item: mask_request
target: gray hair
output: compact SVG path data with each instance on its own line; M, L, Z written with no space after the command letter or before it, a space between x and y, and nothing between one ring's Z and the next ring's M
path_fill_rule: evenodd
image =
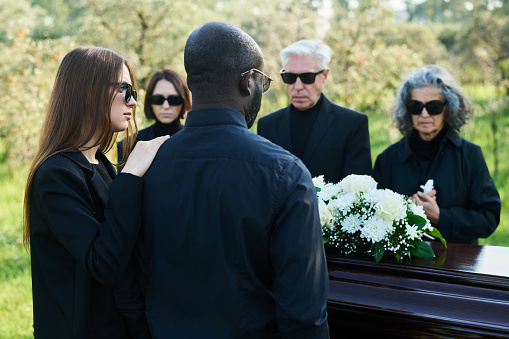
M410 73L399 88L395 103L392 108L392 118L395 125L404 136L409 135L413 130L413 126L411 116L406 107L406 103L411 99L412 91L415 89L427 87L434 87L438 89L440 93L447 103L445 110L445 124L454 130L459 132L473 112L473 106L472 104L459 85L448 71L442 67L437 65L427 65Z
M290 56L312 56L316 57L318 64L319 70L326 69L331 58L332 51L330 47L325 44L321 41L312 39L313 40L301 40L294 43L290 45L285 48L280 52L280 56L284 67L286 66L287 61Z

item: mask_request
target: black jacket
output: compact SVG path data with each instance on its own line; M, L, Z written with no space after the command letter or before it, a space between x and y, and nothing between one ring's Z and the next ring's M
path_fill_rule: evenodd
M336 183L350 174L364 174L371 175L372 166L370 148L370 144L367 115L333 104L324 95L324 99L310 135L309 141L302 160L311 173L312 177L323 175L326 181ZM291 105L259 119L257 133L292 153L291 141L290 120Z
M175 120L175 121L169 124L164 124L156 120L155 123L139 131L138 132L133 146L134 147L138 141L148 141L154 139L159 136L168 135L172 136L183 128L179 118ZM117 160L119 163L122 159L123 153L123 141L119 141L117 144ZM122 167L120 167L119 170L120 171Z
M440 208L440 218L438 227L441 233L448 242L455 243L477 243L477 239L487 237L494 232L499 223L500 218L501 202L498 192L490 175L480 147L464 139L450 128L440 146L439 151L431 166L428 179L434 179L434 186L437 191L437 203ZM417 160L410 148L409 141L406 137L390 146L379 155L375 163L373 177L378 183L379 188L387 188L404 195L410 196L416 193L425 182L419 182L420 170Z
M37 171L31 189L30 209L31 231L31 257L35 338L129 338L128 327L117 310L114 299L114 286L122 281L141 223L140 205L142 190L142 179L129 174L118 174L108 189L100 175L79 151L54 155L45 161ZM96 155L105 163L111 176L115 176L115 169L102 153Z
M189 111L184 129L168 140L160 149L151 167L144 177L143 212L144 228L140 235L139 257L149 325L155 338L205 338L209 339L248 338L328 338L326 305L328 286L328 276L315 189L308 171L299 159L279 147L248 131L244 117L240 112L229 109L201 109Z

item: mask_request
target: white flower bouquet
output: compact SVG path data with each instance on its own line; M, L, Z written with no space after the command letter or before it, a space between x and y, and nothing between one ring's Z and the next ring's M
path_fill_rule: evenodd
M324 182L323 175L312 179L317 192L322 231L324 242L338 249L343 255L359 251L374 257L378 264L385 252L392 252L398 262L405 257L431 258L435 256L431 247L424 241L423 236L430 239L439 238L446 247L446 242L438 230L431 225L425 214L423 208L404 196L387 189L377 189L377 183L372 177L365 175L349 175L337 184L328 183Z

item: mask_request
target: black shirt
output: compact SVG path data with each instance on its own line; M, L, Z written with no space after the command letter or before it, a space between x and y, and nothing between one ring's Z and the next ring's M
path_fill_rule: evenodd
M98 159L98 164L92 164L94 168L100 175L108 187L109 187L113 179L110 175L106 168L105 164L100 160L102 159Z

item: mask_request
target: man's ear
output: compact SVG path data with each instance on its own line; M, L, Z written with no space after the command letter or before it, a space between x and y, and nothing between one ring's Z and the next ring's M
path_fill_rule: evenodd
M249 71L242 75L241 76L239 83L240 87L240 91L243 95L250 96L251 94L251 90L250 86L252 81L253 81L252 77L253 71Z
M324 77L324 80L328 78L327 77L329 73L329 69L325 69L323 73Z

